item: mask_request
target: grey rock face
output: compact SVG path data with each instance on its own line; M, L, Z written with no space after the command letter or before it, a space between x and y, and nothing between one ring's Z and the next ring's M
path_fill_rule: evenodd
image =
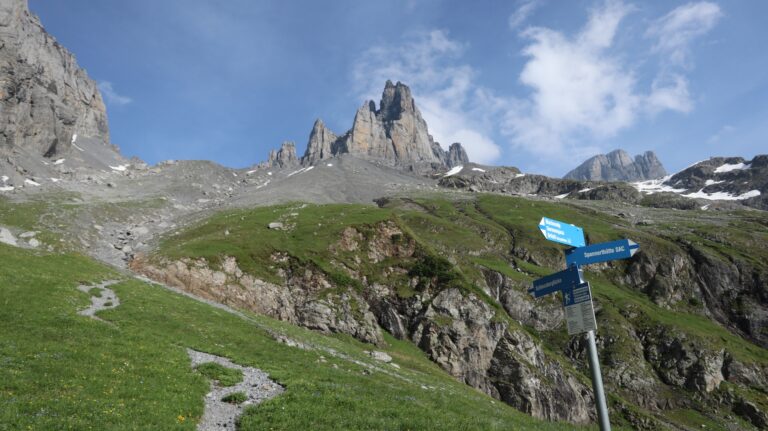
M408 86L399 82L397 84L387 81L378 110L374 101L367 101L357 110L352 128L340 137L325 127L321 120L317 120L310 135L306 151L302 159L302 164L306 166L337 155L346 154L382 162L389 165L403 167L429 167L440 168L451 167L469 161L466 153L460 143L453 144L447 152L429 135L427 125L418 109Z
M637 155L634 160L624 150L616 150L604 155L600 154L589 159L573 170L566 174L564 178L568 179L598 181L633 181L655 179L664 177L666 173L661 163L652 151L648 151L641 155Z
M464 149L460 143L452 143L447 154L447 159L446 163L448 167L452 167L462 165L469 163L469 158Z
M321 119L317 119L310 135L306 151L302 159L302 164L308 165L312 165L321 160L333 157L334 153L334 145L338 138L331 130L327 128Z
M287 141L282 143L281 148L276 151L274 150L270 151L269 157L267 163L269 167L291 167L299 165L299 161L296 155L295 143Z
M20 148L33 154L48 157L60 156L70 151L75 133L84 138L96 138L104 144L109 144L109 137L106 110L97 86L77 64L74 56L45 32L38 18L29 12L26 0L4 0L0 5L0 113L0 148L7 151L13 148Z

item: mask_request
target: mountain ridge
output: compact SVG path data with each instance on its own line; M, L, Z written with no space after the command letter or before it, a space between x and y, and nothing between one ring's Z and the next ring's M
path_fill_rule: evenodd
M635 155L634 161L629 154L623 150L618 149L605 154L599 154L590 158L563 176L564 179L599 181L627 181L650 180L665 177L666 171L653 151L647 151L641 155Z

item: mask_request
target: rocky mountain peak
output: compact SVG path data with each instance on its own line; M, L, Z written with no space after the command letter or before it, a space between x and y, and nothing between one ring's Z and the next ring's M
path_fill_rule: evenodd
M666 172L658 158L652 151L648 151L641 155L637 155L634 159L624 150L618 149L606 154L600 154L590 158L573 170L567 173L564 178L568 179L598 181L635 181L657 179L665 176Z
M380 104L380 116L383 121L396 121L401 119L405 115L412 115L416 114L421 117L420 113L417 114L416 106L408 86L399 82L394 85L389 79L385 85Z
M459 142L451 144L447 153L447 163L449 167L452 167L462 165L469 163L469 159L467 154L465 150Z
M418 109L409 87L401 82L386 81L378 110L374 101L365 101L356 112L352 128L341 136L336 135L320 120L316 121L310 134L305 154L301 161L302 165L312 165L321 160L341 154L348 154L398 167L421 171L431 171L435 169L449 168L459 164L468 162L468 157L461 144L455 143L447 152L430 136L426 123Z
M297 156L294 142L284 141L279 150L271 150L267 163L271 167L290 167L297 166L299 163Z
M329 129L325 125L321 119L317 119L310 134L308 144L304 155L302 159L302 164L312 165L320 160L332 157L334 153L333 148L334 144L339 138Z

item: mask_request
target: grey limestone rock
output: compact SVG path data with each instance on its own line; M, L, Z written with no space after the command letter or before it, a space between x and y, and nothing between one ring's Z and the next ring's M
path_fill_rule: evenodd
M46 32L37 17L29 12L27 0L4 0L0 5L0 113L0 149L7 151L17 147L38 156L53 157L64 155L71 151L74 134L85 138L95 138L105 144L110 143L105 105L96 84L77 64L75 57Z
M317 119L310 135L306 151L302 159L302 164L307 165L312 165L321 160L333 157L334 153L334 145L338 138L331 130L327 128L321 119Z
M446 155L446 163L448 167L452 167L462 165L469 163L469 158L465 150L460 143L452 143Z
M578 167L566 174L564 178L569 179L599 181L633 181L655 179L664 177L666 173L661 163L652 151L648 151L641 155L637 155L634 160L624 151L619 149L604 155L600 154L587 160Z
M291 167L299 165L299 161L296 155L295 143L288 141L282 143L280 150L273 150L270 152L267 164L271 167Z
M366 101L356 112L352 128L340 137L336 135L326 127L320 119L316 121L310 134L308 146L301 161L304 166L316 164L318 161L342 154L348 154L393 166L417 169L424 167L428 170L455 166L469 161L466 152L460 143L454 143L447 152L429 135L427 125L416 105L409 87L399 82L396 85L387 80L378 109L374 101Z

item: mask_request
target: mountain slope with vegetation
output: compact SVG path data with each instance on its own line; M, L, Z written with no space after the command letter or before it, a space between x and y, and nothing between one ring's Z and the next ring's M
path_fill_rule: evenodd
M615 422L648 429L673 424L681 427L695 423L725 430L730 422L764 426L766 406L766 260L761 245L768 237L767 220L761 212L704 213L632 207L642 215L611 212L592 202L559 203L491 195L439 194L379 200L379 206L291 204L223 212L165 237L153 255L137 257L132 269L196 294L330 334L344 334L384 347L389 336L414 343L453 377L536 417L580 423L591 422L593 414L584 343L580 337L566 337L558 298L534 302L525 291L533 279L563 268L562 249L542 238L536 225L543 215L584 226L590 243L630 237L641 245L641 252L629 261L604 264L587 272L596 298L600 350Z

